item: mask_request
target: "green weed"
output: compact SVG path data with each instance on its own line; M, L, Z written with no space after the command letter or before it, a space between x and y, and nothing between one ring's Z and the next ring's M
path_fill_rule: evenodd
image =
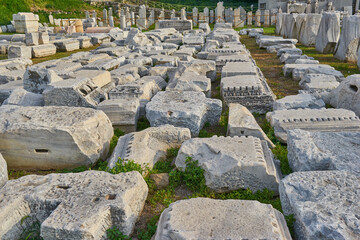
M129 236L125 235L116 227L111 227L113 228L107 229L106 234L107 232L107 236L109 240L131 240L131 238Z
M156 233L157 226L156 226L158 219L159 221L160 216L158 215L156 215L151 218L147 224L147 226L146 230L143 230L141 229L137 231L137 235L139 239L140 240L151 240L152 236Z

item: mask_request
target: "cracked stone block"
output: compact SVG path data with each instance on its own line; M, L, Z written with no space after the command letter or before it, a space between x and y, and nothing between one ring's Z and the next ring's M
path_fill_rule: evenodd
M39 33L37 32L33 32L35 33L26 33L25 36L25 44L28 46L34 46L39 45Z
M211 97L211 79L210 79L203 75L200 75L194 72L184 72L179 78L175 78L169 82L166 88L166 91L196 91L203 92L207 97Z
M152 168L158 160L166 157L168 148L179 148L183 142L191 138L190 130L186 128L175 127L170 125L164 125L159 127L151 127L139 132L133 132L119 138L119 140L111 156L108 161L108 167L112 169L120 158L126 161L132 160L139 164Z
M359 238L360 231L359 230L360 221L358 216L360 215L360 203L358 200L359 194L360 176L344 171L312 171L308 172L300 172L292 173L281 181L279 188L282 207L285 215L294 214L295 219L294 228L296 239L345 239L354 240Z
M3 73L0 73L0 85L8 83L14 81L22 81L24 76L24 74L26 70L9 70Z
M41 94L37 94L30 92L27 91L22 88L18 88L13 90L10 95L3 103L5 105L9 105L28 106L44 106L44 98Z
M251 75L255 76L257 75L257 71L256 67L253 62L227 62L223 67L221 73L221 78L230 77L241 75Z
M132 132L136 131L137 123L139 117L140 109L140 104L139 99L110 99L102 102L98 104L97 109L103 111L108 117L112 123L114 128L119 128L126 132Z
M315 98L315 97L309 94L298 94L296 95L290 95L280 99L276 100L273 105L273 110L276 111L276 110L293 109L305 108L318 109L325 108L325 104L323 100Z
M341 109L293 109L289 110L279 110L272 112L267 113L266 117L269 122L274 128L275 135L281 142L286 143L287 141L287 131L295 129L299 129L311 131L333 132L350 131L360 131L360 120L355 113L349 110Z
M221 94L226 104L235 103L239 103L247 108L253 112L265 113L271 110L273 103L275 99L275 96L268 85L265 79L261 79L256 75L239 75L235 76L227 77L222 77L220 86L221 90Z
M22 107L6 105L0 108L0 151L7 162L9 168L25 169L54 169L73 168L85 165L89 166L97 162L99 158L103 158L107 155L110 140L113 135L113 129L110 120L103 112L88 108L56 107Z
M180 77L183 73L188 72L194 72L200 75L203 75L211 79L212 83L216 78L216 66L215 61L209 60L201 60L195 59L195 60L188 62L180 62L176 73L175 72L175 77Z
M178 62L180 61L179 57L166 55L153 55L155 56L151 56L153 63L156 66L165 66L174 67L178 66Z
M92 46L93 46L91 42L91 38L86 36L83 36L76 39L79 41L79 45L80 49L83 49L88 48Z
M253 60L250 54L241 54L237 55L234 55L218 56L215 61L216 61L216 70L217 72L221 72L223 67L224 66L229 62L252 62Z
M359 115L360 117L360 76L359 74L355 74L350 76L349 76L343 81L340 84L336 89L332 90L330 97L330 104L335 107L338 108L343 108L354 111L358 117Z
M319 30L317 35L316 38L316 50L321 53L327 54L334 53L335 49L340 37L340 12L324 12L319 26Z
M227 131L227 136L251 136L256 137L267 142L269 147L273 148L275 146L272 142L263 131L256 121L256 120L249 110L245 107L239 104L235 103L229 103L229 113Z
M0 190L3 187L8 180L8 173L7 164L5 160L2 156L0 152Z
M204 170L204 176L206 181L206 185L212 190L216 192L227 192L239 189L249 189L253 191L267 189L278 193L278 186L280 179L274 164L273 156L266 142L252 136L246 137L220 137L214 136L210 138L193 138L184 142L180 149L175 162L176 167L183 171L186 169L186 158L191 157L193 161L198 161L198 165Z
M288 53L286 54L297 55L302 55L302 50L297 48L282 48L278 50L277 53L277 57L279 57L283 54Z
M58 52L67 52L76 50L80 49L80 45L78 40L74 39L67 39L65 40L59 40L52 42L56 47Z
M277 53L280 49L287 48L295 48L297 47L293 44L278 44L280 45L276 45L270 46L266 48L267 52L272 53Z
M360 176L360 170L358 167L360 164L360 148L358 148L360 141L360 132L313 132L296 129L289 131L287 143L288 149L288 156L289 164L293 171L309 171L332 170L341 170L351 172Z
M50 106L62 106L85 107L95 108L101 102L108 99L108 93L114 88L114 84L111 81L111 77L110 72L106 71L88 70L82 70L71 75L69 79L49 84L43 93L45 101L45 105Z
M219 122L222 109L222 102L217 99L206 98L205 94L201 92L187 91L182 92L176 91L163 91L157 93L146 106L146 116L152 126L159 126L167 124L173 125L177 127L182 127L189 128L193 136L197 136L204 125L207 122L213 125Z
M152 46L152 42L149 40L147 36L138 29L132 28L129 33L125 41L125 45L129 47L130 48L134 48L144 46Z
M106 239L106 230L116 226L124 235L129 235L133 232L135 224L141 213L148 193L148 187L140 173L134 171L125 173L113 174L101 171L86 171L81 173L51 174L45 176L33 175L24 176L16 180L8 181L1 191L0 196L3 201L0 204L0 216L2 223L0 230L0 237L4 239L18 239L23 231L24 226L30 226L38 221L40 225L40 234L43 239L77 239L81 240L90 239ZM21 226L22 218L28 216Z
M33 58L37 58L49 56L56 54L56 48L54 44L45 44L47 45L43 45L33 46L32 49L32 56Z
M24 75L24 89L31 92L35 93L39 93L41 94L46 89L49 84L57 82L63 81L63 79L57 75L55 71L50 69L42 68L40 68L36 66L31 66L33 67L28 67Z
M182 239L279 239L290 240L291 238L284 216L278 211L268 204L262 204L257 201L239 200L219 200L207 198L192 198L194 199L181 200L174 203L164 210L160 217L154 240L167 239L179 240Z
M0 84L0 104L2 104L11 94L11 92L15 89L19 89L17 88L23 89L23 81L21 80L17 81L12 81L4 84Z
M54 71L60 76L65 76L69 73L73 72L82 68L82 67L81 63L77 62L69 62L65 60L61 60L61 61L48 65L47 68Z
M299 41L296 39L284 39L280 37L278 38L261 38L258 43L260 48L268 48L266 47L282 44L290 44L297 45L295 44Z
M8 48L8 58L24 58L31 59L32 55L31 51L32 47L28 46L15 46L13 45Z
M124 65L125 61L125 57L120 57L118 58L104 59L100 59L95 61L88 64L83 67L84 69L95 70L105 70L110 71L118 68L119 66Z
M316 67L320 67L327 70L334 70L334 68L328 65L324 64L285 64L283 68L284 75L287 77L291 76L292 75L293 80L301 80L302 76L306 74L306 73L310 73L312 72L307 72L308 69L313 67L318 68Z

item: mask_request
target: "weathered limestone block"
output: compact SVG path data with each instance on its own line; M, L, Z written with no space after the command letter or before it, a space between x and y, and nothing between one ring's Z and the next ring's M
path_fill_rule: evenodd
M321 63L317 60L309 59L304 59L300 58L295 60L295 64L318 64Z
M276 26L275 31L277 35L284 35L282 34L281 33L281 29L284 28L285 22L283 20L286 15L285 13L278 13L276 16Z
M10 95L9 98L6 99L3 104L5 105L9 105L28 106L44 106L44 98L41 94L37 94L30 92L27 91L22 88L18 88L13 90Z
M309 59L313 60L315 58L309 57L306 55L291 54L287 53L283 53L280 57L280 61L285 64L295 64L296 60L301 59Z
M115 58L105 59L100 59L88 64L83 67L84 69L97 70L105 70L110 71L115 69L122 65L124 65L125 61L125 57L118 57L120 58L113 57Z
M294 45L299 41L296 39L284 39L280 37L276 38L265 38L259 41L259 46L260 48L264 48L266 49L267 47L282 44L294 44Z
M211 79L212 83L216 78L216 66L215 61L209 60L201 60L195 59L195 60L188 62L180 62L178 68L177 72L175 73L175 77L180 77L183 73L188 72L194 72L200 74L198 75L203 75Z
M267 113L266 118L274 128L275 136L282 142L286 143L287 139L287 131L294 129L301 129L311 131L336 132L347 131L360 131L360 121L354 112L348 110L342 109L292 109L290 110L279 110L272 112Z
M338 43L340 36L340 13L330 12L324 12L322 16L323 16L320 23L319 30L316 37L316 50L321 53L327 54L334 53L337 42Z
M328 65L324 64L285 64L283 68L284 75L286 76L290 76L292 75L293 80L301 80L302 76L310 72L307 72L308 69L314 67L321 67L322 69L330 71L331 70L335 70L334 68Z
M74 39L69 39L65 40L58 40L53 42L53 43L56 47L58 52L67 52L76 50L80 49L80 45L78 40Z
M360 144L360 132L312 132L297 129L289 131L287 143L288 149L288 156L289 164L293 171L309 171L332 170L342 170L355 173L355 174L360 175L360 170L358 167L360 163L360 148L356 147Z
M49 44L49 37L48 32L41 32L37 33L39 34L39 44Z
M17 14L13 14L13 19L15 27L17 33L27 33L38 32L39 28L39 16L32 13L20 12Z
M153 63L156 66L167 66L174 67L178 66L179 61L180 61L179 57L175 56L163 55L153 55L155 56L151 56Z
M252 62L228 62L223 67L221 73L221 78L237 76L242 75L247 75L247 76L251 75L255 77L257 76L257 70L255 64Z
M36 66L31 66L33 67L28 67L24 75L24 89L31 92L36 93L42 93L46 89L49 84L57 82L64 80L56 74L55 71L48 69L44 68L40 68Z
M304 18L303 14L302 13L298 18L299 14L286 14L284 19L285 21L284 25L284 29L283 34L280 34L286 38L290 38L297 39L298 35L298 31L299 21L303 20Z
M44 176L31 175L7 182L0 194L2 201L0 205L0 217L3 223L0 228L0 236L4 239L18 239L23 230L25 224L30 226L37 220L41 223L40 234L43 239L82 239L105 239L107 235L106 230L113 227L118 228L123 234L130 235L133 231L136 222L142 211L148 192L148 188L142 176L137 171L115 174L115 175L101 171L87 171L82 173L52 174ZM24 224L20 225L21 219L27 215Z
M306 46L310 46L315 45L318 32L322 16L322 14L318 14L314 13L316 14L305 14L305 17L301 24L301 26L299 30L299 34L298 36L299 40L302 44Z
M45 105L50 106L62 106L85 107L95 108L101 102L108 99L108 92L115 87L111 81L111 77L110 73L106 71L86 70L82 70L81 72L73 75L75 77L66 80L55 82L50 83L43 93L45 101Z
M8 173L7 164L5 160L2 156L0 152L0 190L8 180Z
M110 120L102 111L98 111L88 108L48 107L29 107L3 106L0 110L0 151L8 164L9 168L50 169L73 168L84 165L92 165L100 158L106 157L109 147L109 142L113 134L113 129Z
M180 92L176 91L166 91L164 92L158 92L146 106L146 116L152 126L159 126L169 124L179 127L185 127L190 129L192 135L197 136L206 122L208 122L212 125L217 123L219 121L222 109L222 102L217 99L212 99L206 98L205 94L201 92L189 91Z
M295 220L294 227L296 239L350 239L354 240L359 238L359 225L360 203L358 200L358 195L360 180L360 176L343 171L320 171L318 172L312 171L310 172L297 172L288 176L281 181L279 189L282 206L285 215L294 214Z
M270 46L266 48L267 52L272 53L277 53L280 49L287 48L295 48L297 47L293 44L280 44L276 45Z
M226 104L235 103L239 103L244 106L248 108L251 112L265 113L271 110L275 97L273 93L265 80L261 78L256 75L236 75L238 76L226 77L222 78L220 86L221 90L221 95L224 100ZM224 69L227 65L222 70L224 71Z
M252 62L253 60L250 54L243 54L239 55L230 55L220 56L216 57L216 70L217 72L221 72L223 67L229 62Z
M80 45L79 44L80 49L83 49L88 48L92 46L91 39L92 38L85 36L83 36L76 39L78 40Z
M139 30L134 28L132 28L129 33L124 43L127 46L131 48L139 47L144 46L152 46L152 42L150 41L146 35Z
M308 90L331 90L337 88L340 84L337 80L335 76L331 75L319 74L310 73L304 75L299 83L299 84L303 89Z
M358 54L357 56L358 51L360 32L360 15L353 15L351 16L346 16L343 18L340 38L336 46L334 56L342 61L351 62L358 62Z
M132 132L136 131L137 123L139 117L140 109L140 104L139 99L110 99L102 102L97 105L97 110L102 110L108 117L112 123L114 128L119 128L126 132Z
M185 31L192 30L193 25L191 20L182 19L180 20L164 20L158 19L160 20L156 21L155 26L156 29L162 29L173 28L181 32Z
M227 136L252 136L258 138L267 142L269 147L273 148L275 146L272 142L263 131L256 121L256 120L249 110L245 107L239 104L231 103L229 106L229 113L227 131Z
M281 54L286 54L284 53L295 55L302 55L302 50L297 48L282 48L277 51L277 56L279 57L283 55Z
M325 104L323 100L319 99L317 99L313 96L309 94L298 94L296 95L292 95L279 99L274 102L273 109L274 111L278 110L291 109L307 108L316 109L325 108Z
M152 168L158 160L166 157L167 149L180 147L183 142L191 138L191 135L189 129L176 127L168 125L157 127L151 127L139 132L133 132L119 138L117 145L108 161L108 167L113 168L120 158L126 161L131 160L139 164Z
M2 73L0 73L0 85L3 84L5 84L14 81L22 81L24 76L25 70L6 70Z
M34 46L39 45L39 33L37 32L33 32L35 33L26 33L25 36L25 44L28 46Z
M169 82L166 88L166 91L196 91L203 92L207 97L211 97L211 80L205 76L204 75L200 75L194 72L184 72L179 78L175 78Z
M279 239L290 240L291 237L284 218L282 214L270 205L266 204L262 204L257 201L235 200L218 200L206 198L192 198L194 199L182 200L173 203L163 211L160 218L154 240L169 239L177 240L184 239Z
M216 192L226 192L235 190L248 188L253 191L262 190L266 188L278 194L278 186L280 179L274 164L273 157L268 147L266 142L252 136L246 137L219 137L215 136L210 138L194 138L184 142L180 149L175 162L176 167L183 171L186 169L186 158L191 157L193 161L198 161L199 166L204 169L204 176L206 181L206 185L212 190Z
M56 54L57 49L56 48L54 44L45 44L47 45L42 45L34 46L30 49L32 49L32 56L33 58L37 58L49 56Z
M31 50L32 48L28 46L21 46L11 45L13 46L9 46L8 51L8 58L26 58L31 59L32 55Z
M348 76L345 80L341 82L339 86L331 92L331 96L330 104L336 108L341 108L348 109L354 111L357 116L360 116L360 77L359 73L354 75Z

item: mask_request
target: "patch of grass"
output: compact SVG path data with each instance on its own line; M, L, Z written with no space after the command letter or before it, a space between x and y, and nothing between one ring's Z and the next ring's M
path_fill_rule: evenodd
M19 238L19 239L32 240L42 240L44 239L40 236L41 222L37 219L33 220L30 216L26 216L21 219L20 225L22 229L22 232Z
M149 121L144 117L141 117L138 121L137 126L137 131L141 131L146 129L152 126L150 125Z
M137 235L138 239L141 240L151 240L152 236L156 233L157 225L156 226L158 219L159 221L160 216L158 215L156 215L152 217L147 224L146 230L140 229L138 230Z
M301 45L303 44L297 43L297 48L301 49L306 56L312 57L319 61L322 64L327 64L333 67L337 70L341 72L346 77L350 75L357 74L359 74L360 72L356 63L347 63L337 59L332 55L334 54L326 54L320 53L316 51L315 47L308 47Z
M111 227L113 228L107 229L106 234L107 232L107 238L110 240L131 240L131 238L129 236L125 235L116 227Z
M130 160L126 161L120 158L119 158L114 167L110 169L108 168L107 167L106 171L112 174L124 173L133 171L137 171L142 175L149 171L147 167L140 166L142 165L137 163L136 163L132 160Z
M292 237L293 238L295 239L294 224L296 220L294 216L294 214L289 214L291 215L285 216L285 219L289 230Z

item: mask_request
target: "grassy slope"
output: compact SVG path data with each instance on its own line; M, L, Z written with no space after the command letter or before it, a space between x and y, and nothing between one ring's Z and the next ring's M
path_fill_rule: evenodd
M216 7L218 0L205 0L207 1L199 0L155 0L156 2L160 2L164 3L191 6L196 6L213 8ZM255 0L227 0L229 1L224 1L224 6L227 7L231 7L236 8L240 6L244 7L245 8L249 8L252 3L256 8L258 4L259 3Z
M73 14L67 16L70 17L75 17L85 13L82 11L94 9L94 7L86 3L81 0L1 0L0 9L0 25L7 24L12 20L12 14L20 12L27 12L32 11L38 13L40 17L42 22L48 21L47 17L49 12L57 10L65 12L73 12ZM53 15L56 17L56 14Z

